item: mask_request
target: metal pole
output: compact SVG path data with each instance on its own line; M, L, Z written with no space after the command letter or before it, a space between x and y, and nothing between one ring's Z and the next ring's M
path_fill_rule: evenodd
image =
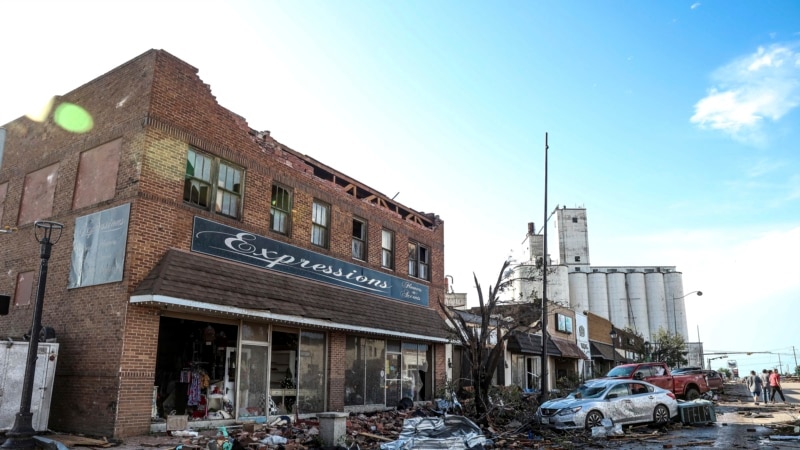
M12 429L6 433L7 438L1 448L20 450L31 450L37 448L37 442L33 437L36 432L32 426L32 415L31 410L32 396L38 350L39 336L41 328L41 321L48 268L48 261L50 257L52 245L51 234L54 229L59 230L58 241L63 225L53 222L41 222L37 221L34 228L43 230L43 236L40 240L40 271L37 288L37 293L32 322L19 411L16 416Z
M674 329L674 334L676 335L678 334L677 323L677 319L676 300L674 295L672 296L673 302L673 309Z
M796 354L794 345L793 348L793 352L795 363L795 368L794 372L797 376L797 367L798 367Z
M542 334L541 345L542 349L541 364L541 395L540 404L548 400L548 374L547 365L548 361L547 352L548 333L547 328L548 323L547 302L547 275L548 263L547 232L548 209L547 196L548 172L548 134L545 132L545 149L544 172L544 220L543 243L542 284Z

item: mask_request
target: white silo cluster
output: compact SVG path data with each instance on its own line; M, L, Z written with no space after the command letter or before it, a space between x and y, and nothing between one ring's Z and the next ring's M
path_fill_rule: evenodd
M672 334L678 333L688 342L688 331L681 273L676 271L674 266L591 266L589 259L588 232L585 208L561 208L556 211L556 226L558 233L559 261L551 265L555 272L548 276L548 300L564 304L568 302L570 307L578 313L587 311L610 320L617 328L630 328L649 340L661 329ZM542 257L542 235L535 232L533 224L529 224L526 252L530 255L531 262L528 266L535 265L536 257ZM529 284L524 290L532 289ZM541 293L540 288L532 288Z

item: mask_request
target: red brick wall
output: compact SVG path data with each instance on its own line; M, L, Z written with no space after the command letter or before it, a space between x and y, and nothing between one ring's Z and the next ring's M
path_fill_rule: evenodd
M344 375L345 373L345 362L346 334L342 332L332 332L328 334L328 371L327 375L328 379L328 411L344 411L345 383Z
M444 224L430 229L407 220L388 209L354 197L333 182L315 177L308 163L267 136L262 146L255 142L245 120L217 104L209 87L198 78L196 69L163 51L150 51L58 99L79 104L94 116L95 128L82 136L68 133L49 121L40 124L21 118L6 126L8 133L0 183L8 182L3 223L16 223L25 174L57 162L59 166L52 218L67 225L52 254L43 323L56 329L61 346L49 426L54 430L122 437L149 431L159 317L156 310L129 305L129 294L171 247L189 249L193 217L197 215L350 262L351 217L355 215L368 221L368 267L380 271L380 231L383 226L396 232L396 276L407 276L405 245L409 237L431 248L430 306L438 310L437 298L444 298ZM123 282L67 290L75 217L131 202L131 213ZM246 168L242 220L229 219L182 203L186 152L188 145ZM80 152L116 139L121 139L120 163L114 199L73 210L72 205ZM31 224L10 235L0 235L0 262L5 266L0 278L0 292L12 292L17 272L39 269L38 246L31 238ZM269 199L274 180L294 189L295 210L289 237L269 232ZM329 410L343 410L344 333L329 333ZM332 205L331 242L329 250L310 245L311 202L316 197ZM28 330L33 307L18 307L0 323L0 335L20 336ZM445 365L443 346L436 346L437 382L443 382Z

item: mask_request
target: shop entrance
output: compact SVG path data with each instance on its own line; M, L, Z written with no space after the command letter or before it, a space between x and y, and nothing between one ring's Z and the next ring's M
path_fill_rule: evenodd
M236 325L168 317L161 317L159 329L157 354L155 388L158 395L152 416L163 418L172 413L187 415L193 419L225 419L232 418L235 411L236 373L236 352L238 329Z

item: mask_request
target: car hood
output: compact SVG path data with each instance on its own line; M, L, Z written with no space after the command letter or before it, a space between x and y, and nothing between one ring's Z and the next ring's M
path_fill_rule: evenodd
M587 399L565 398L561 398L548 401L542 404L540 408L547 409L560 409L572 407L581 405L585 403L589 400L597 400L595 399Z

